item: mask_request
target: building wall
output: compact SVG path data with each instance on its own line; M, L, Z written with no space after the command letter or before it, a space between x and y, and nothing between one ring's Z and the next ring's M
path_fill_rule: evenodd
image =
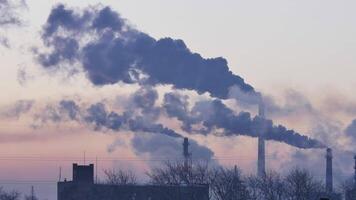
M58 182L58 200L209 200L209 188L207 185L201 186L202 185L192 186L173 186L131 185L120 186L116 185L94 184L87 183L65 182Z

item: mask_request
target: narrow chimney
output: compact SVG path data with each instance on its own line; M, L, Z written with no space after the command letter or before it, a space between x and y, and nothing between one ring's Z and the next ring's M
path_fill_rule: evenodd
M354 174L354 188L356 191L356 154L354 157L355 162L354 171L355 169Z
M257 171L257 175L260 176L264 176L265 174L265 145L264 130L259 130L261 131L259 136L258 139L258 156ZM262 102L259 104L258 111L259 115L261 118L265 118L265 110L264 105ZM260 127L263 128L263 126Z
M327 148L326 155L326 190L328 193L332 193L333 191L333 178L332 161L332 150L331 148Z
M189 143L188 138L185 137L184 139L183 146L183 151L184 161L184 165L187 169L188 168L191 155L189 152Z

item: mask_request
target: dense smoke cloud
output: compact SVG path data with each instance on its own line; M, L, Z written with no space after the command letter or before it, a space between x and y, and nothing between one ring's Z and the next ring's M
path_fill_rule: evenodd
M159 123L158 119L161 113L161 109L155 106L158 95L157 91L150 87L143 87L138 90L129 96L128 102L132 105L127 105L122 112L110 111L107 105L101 102L96 103L85 106L86 105L78 105L74 100L62 100L56 104L49 104L35 113L34 116L34 122L33 127L38 128L50 123L56 123L72 121L76 121L82 124L88 125L97 131L103 131L107 130L118 131L146 132L153 133L157 133L177 138L182 138L181 134ZM25 114L23 102L21 104L14 106L17 109L11 112L17 115Z
M198 54L191 52L182 40L176 40L169 38L165 38L157 40L144 33L133 28L116 12L109 7L99 8L89 8L78 12L60 4L53 8L43 29L42 38L46 47L51 49L47 52L41 52L37 54L38 61L46 68L59 69L64 66L71 67L82 66L89 80L95 85L115 84L121 82L128 84L139 83L144 87L167 84L172 85L176 89L185 89L197 91L199 94L207 92L212 96L220 99L235 98L239 103L256 105L261 102L261 95L251 86L245 83L243 79L229 71L227 61L222 58L205 59ZM271 120L266 120L259 117L252 118L246 111L236 115L219 100L198 102L190 112L185 97L179 97L166 93L163 107L166 111L169 117L175 117L184 123L182 129L189 132L196 131L202 134L207 134L216 129L223 129L223 135L245 135L257 137L262 133L266 133L266 139L280 141L301 148L319 148L324 147L321 143L281 126L274 126ZM92 124L97 128L104 127L111 129L119 129L125 124L130 130L135 131L151 132L158 131L170 136L178 136L174 131L166 128L162 125L153 123L160 114L161 110L153 105L158 97L156 92L147 88L136 93L140 95L137 99L133 98L134 107L139 108L141 115L131 117L132 112L127 112L121 115L114 113L107 113L101 104L94 105L87 110L91 117L86 117L86 121ZM203 127L198 131L191 126L202 123Z
M324 146L321 142L301 135L293 130L289 130L282 125L275 126L271 120L264 119L258 116L254 117L251 117L250 113L245 112L241 112L237 115L229 108L219 100L214 100L200 101L196 103L190 111L187 99L187 96L183 96L177 93L166 93L164 100L164 106L169 117L175 117L183 123L183 127L182 128L190 132L197 132L203 134L211 133L218 129L224 130L220 133L224 136L235 135L244 135L254 137L258 137L261 133L268 140L273 140L286 143L299 148L323 148ZM192 129L192 126L197 124L202 124L204 128Z
M182 40L176 40L169 38L165 38L157 40L144 33L133 28L116 12L109 7L87 9L81 12L77 12L58 4L52 11L43 30L42 38L46 46L50 48L50 52L39 54L38 59L44 67L59 68L62 63L80 63L92 83L96 85L114 84L121 81L129 84L138 82L149 85L170 84L176 88L194 90L200 93L209 92L213 97L228 98L230 87L236 87L252 96L259 96L250 85L246 84L243 79L229 71L227 61L223 58L216 58L206 59L197 53L192 53Z
M68 121L76 121L94 128L97 131L103 131L110 130L115 132L124 131L130 131L134 132L134 137L132 141L132 145L136 154L142 156L147 154L153 157L160 157L167 155L167 151L173 153L171 159L176 158L180 158L183 138L179 133L157 122L160 113L156 111L161 109L154 106L158 97L157 91L149 87L143 87L130 96L130 100L133 104L121 113L113 111L108 111L107 106L102 103L96 103L86 107L80 106L72 100L62 100L56 105L48 105L37 116L36 121L40 120L43 125L50 122L57 123ZM210 160L214 153L209 149L200 145L191 139L191 149L197 158ZM121 142L115 142L107 148L111 152L115 150L117 146L121 146Z

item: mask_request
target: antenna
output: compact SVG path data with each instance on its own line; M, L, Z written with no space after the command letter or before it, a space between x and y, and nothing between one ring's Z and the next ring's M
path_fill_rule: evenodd
M59 170L59 183L61 181L62 169L60 165Z
M98 158L96 155L96 160L95 173L95 183L98 183Z

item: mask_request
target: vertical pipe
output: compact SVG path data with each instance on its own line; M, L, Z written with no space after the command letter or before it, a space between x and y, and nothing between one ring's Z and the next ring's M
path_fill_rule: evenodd
M333 191L333 178L332 161L332 150L331 148L327 148L326 153L326 190L328 193L332 193Z
M355 170L354 173L354 188L356 191L356 154L354 157L355 164L354 169Z
M260 131L260 134L258 138L258 156L257 171L257 175L260 176L264 176L265 174L265 142L264 133L266 131L262 130L258 130ZM262 101L259 105L258 110L259 117L263 118L264 120L265 116L265 110L263 102ZM263 129L264 126L261 126L261 129Z
M184 164L184 165L186 169L187 169L189 165L190 156L189 149L189 143L188 138L184 138L183 147Z

